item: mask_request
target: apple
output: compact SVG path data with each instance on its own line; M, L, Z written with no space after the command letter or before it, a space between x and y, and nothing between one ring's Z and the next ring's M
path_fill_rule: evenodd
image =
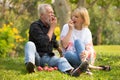
M48 72L49 70L50 72L54 70L54 69L55 68L52 67L48 68Z
M40 66L38 66L37 69L38 71L42 71L44 69Z
M58 67L54 67L54 70L58 70Z
M46 71L49 69L48 65L47 67L46 65L43 69Z

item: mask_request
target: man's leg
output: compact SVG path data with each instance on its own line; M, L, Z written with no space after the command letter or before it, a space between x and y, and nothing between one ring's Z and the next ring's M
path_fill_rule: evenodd
M45 65L46 63L50 66L54 66L52 67L57 66L60 71L63 72L73 69L73 68L64 57L58 58L60 57L54 56L51 57L46 54L41 58L42 65Z
M34 43L30 41L26 43L25 48L25 62L27 71L30 73L34 72L35 64L36 62L36 65L39 65L40 63L40 56L39 58L37 51L36 53L36 48ZM35 61L35 60L36 60L37 61Z
M49 66L50 64L51 66L56 64L53 63L56 63L58 67L59 70L64 73L68 73L69 75L77 77L81 75L80 74L86 71L88 67L88 62L86 61L82 63L81 62L81 66L80 64L77 68L73 68L69 63L66 58L62 57L58 58L55 56L51 57L51 58L49 62Z
M72 76L78 77L79 75L85 71L86 71L87 67L88 67L88 63L86 62L84 62L76 68L74 69L69 63L66 58L62 57L60 57L60 58L55 56L51 57L50 57L47 55L46 55L42 57L42 62L46 63L50 66L57 66L58 68L61 72L70 74Z

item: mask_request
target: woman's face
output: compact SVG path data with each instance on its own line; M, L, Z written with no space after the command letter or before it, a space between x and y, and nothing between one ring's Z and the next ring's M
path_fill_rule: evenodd
M84 20L83 19L80 15L81 14L75 13L73 13L71 17L72 20L75 26L79 26L83 24Z

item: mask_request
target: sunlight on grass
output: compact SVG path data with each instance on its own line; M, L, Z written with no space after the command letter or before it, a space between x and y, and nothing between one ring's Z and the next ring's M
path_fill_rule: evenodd
M32 74L28 74L25 68L24 61L24 57L12 58L0 58L0 80L119 80L120 78L119 76L120 72L120 46L116 45L110 46L101 45L103 46L96 46L94 47L97 53L97 58L95 64L96 65L104 65L102 64L106 65L110 65L112 68L112 70L107 72L106 71L102 71L92 70L93 74L93 76L86 75L85 73L76 78L77 77L72 77L66 74L62 73L58 71L49 72L43 71L39 72L38 70L37 72Z
M107 53L112 53L110 54L114 53L114 55L120 55L120 45L110 45L112 46L106 45L99 45L101 46L96 46L94 47L96 51L96 52L100 53L104 53L102 54Z

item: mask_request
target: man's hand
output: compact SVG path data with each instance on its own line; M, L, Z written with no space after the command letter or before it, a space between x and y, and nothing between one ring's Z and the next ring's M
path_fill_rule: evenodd
M50 19L50 28L47 35L49 36L50 41L51 41L53 33L57 23L57 20L55 16L51 16Z
M60 47L57 48L57 49L60 55L60 57L63 57L62 51Z
M51 16L50 19L50 27L55 28L57 24L57 20L55 16Z

